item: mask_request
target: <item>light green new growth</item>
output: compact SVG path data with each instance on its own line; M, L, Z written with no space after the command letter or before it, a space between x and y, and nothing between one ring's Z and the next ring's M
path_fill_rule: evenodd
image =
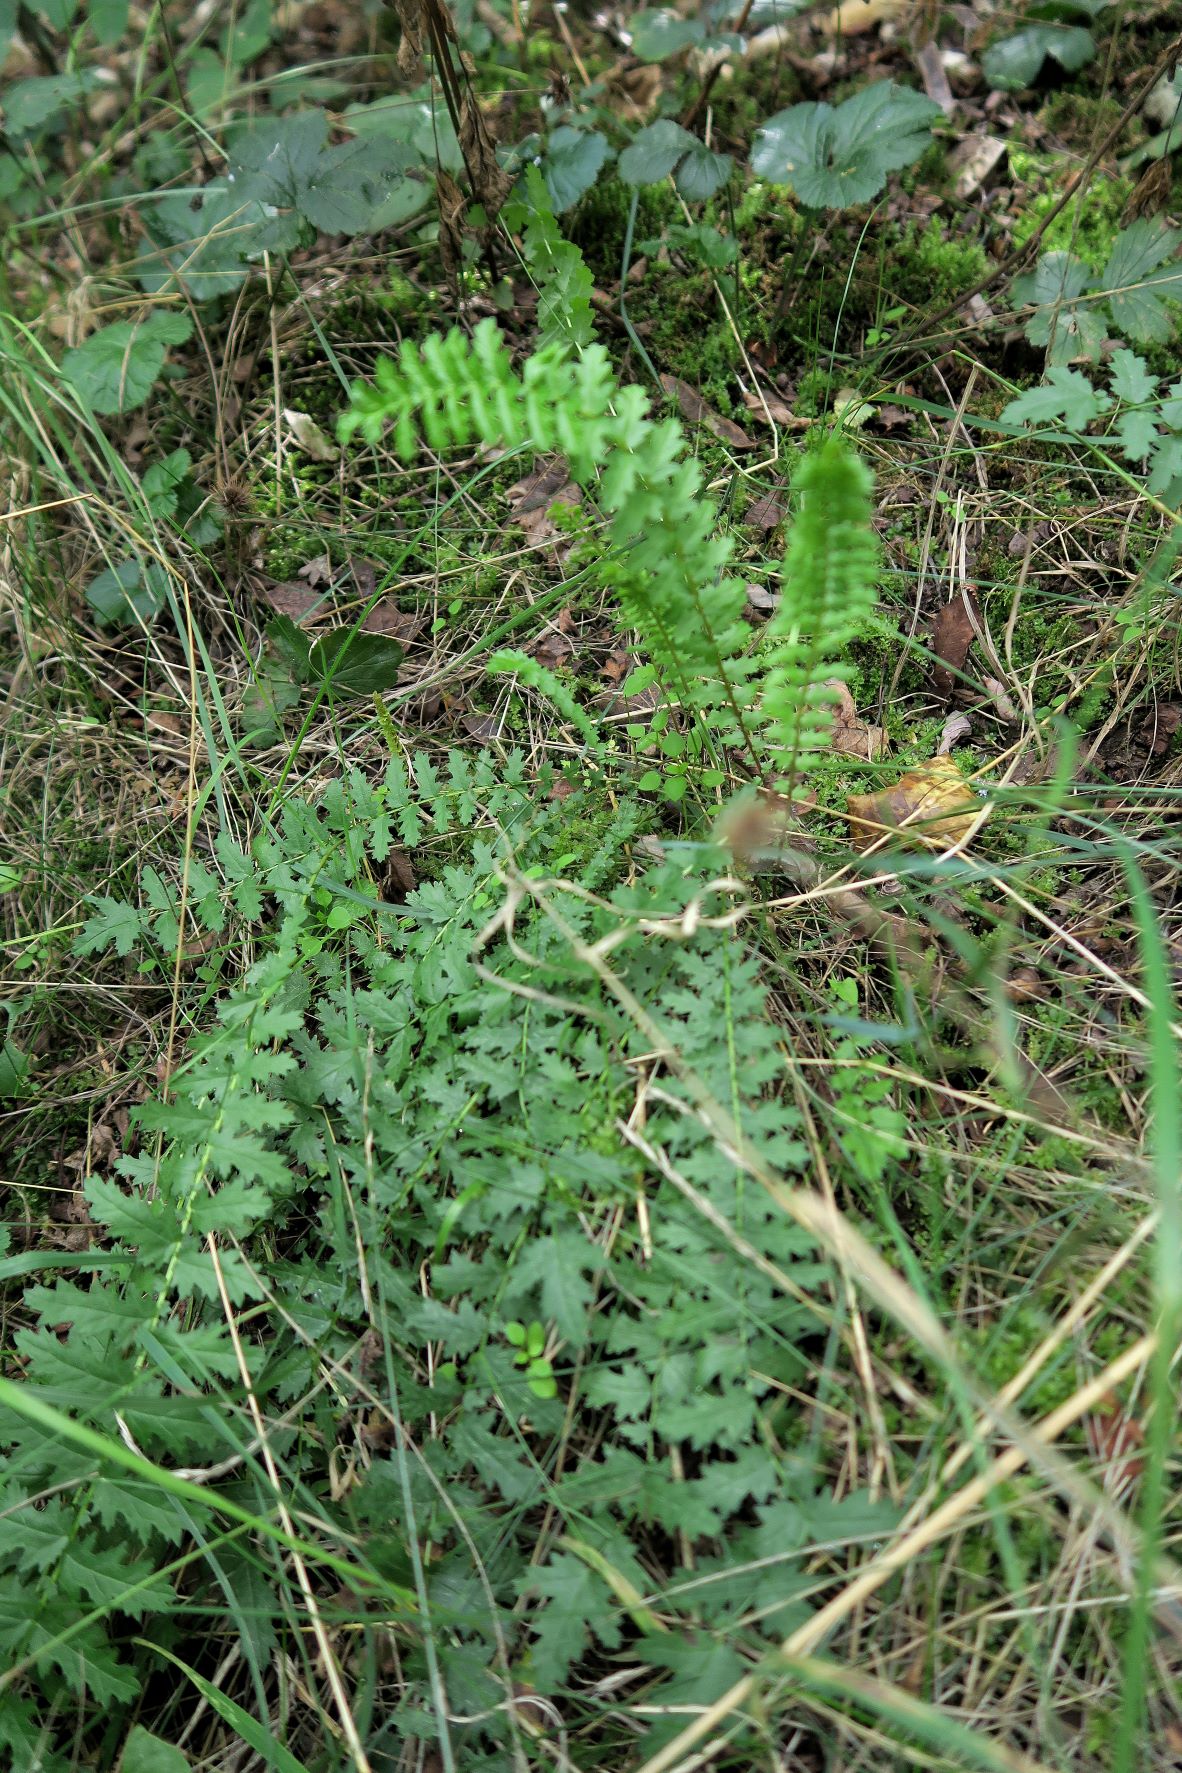
M781 601L766 631L774 646L774 660L765 683L763 707L767 720L766 736L774 748L776 774L791 780L828 742L833 697L823 680L845 677L845 669L836 661L873 607L877 551L871 520L872 475L840 437L833 434L819 451L806 457L795 474L792 487L800 503L785 553Z
M727 574L734 544L718 531L718 515L677 421L650 417L647 396L636 386L618 387L604 347L593 344L572 357L561 344L546 344L524 361L519 375L492 320L480 323L470 340L458 330L402 346L398 359L378 361L373 386L356 384L339 428L344 439L357 431L374 443L389 424L398 454L412 459L422 439L441 454L478 444L564 454L573 477L610 513L610 547L601 570L671 697L695 715L714 746L740 749L758 778L789 776L822 745L829 716L821 680L873 601L875 551L869 521L869 473L841 440L834 438L799 468L795 485L803 505L787 551L785 602L768 630L772 650L759 662L751 655L744 582ZM756 673L766 672L762 701Z

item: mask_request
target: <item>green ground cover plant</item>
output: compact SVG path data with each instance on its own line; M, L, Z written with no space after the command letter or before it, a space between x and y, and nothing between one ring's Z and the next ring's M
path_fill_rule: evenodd
M1166 7L1045 6L1002 17L752 5L530 13L513 4L52 5L2 7L0 376L7 506L0 542L1 947L0 1765L25 1773L748 1769L1167 1769L1177 1744L1178 1087L1178 257L1165 100L1178 50Z

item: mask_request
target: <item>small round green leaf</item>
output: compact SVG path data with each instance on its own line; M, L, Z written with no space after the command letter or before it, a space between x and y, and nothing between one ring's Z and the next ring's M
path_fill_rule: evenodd
M674 179L678 191L689 202L709 200L726 182L734 165L731 155L715 153L696 140L694 145L686 154L677 167Z
M931 125L943 115L938 104L912 91L883 80L865 88L835 108L823 103L799 104L773 115L757 132L750 161L757 176L790 186L803 203L813 208L838 208L868 202L881 191L889 174L918 160L931 139Z

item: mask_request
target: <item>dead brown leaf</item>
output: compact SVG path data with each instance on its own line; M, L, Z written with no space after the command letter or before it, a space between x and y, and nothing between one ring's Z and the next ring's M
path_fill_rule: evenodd
M575 648L570 638L559 630L556 625L550 624L543 632L533 649L533 656L547 669L552 671L561 667L574 654Z
M799 431L807 429L815 422L811 419L796 415L782 398L770 393L745 390L742 395L743 403L755 418L765 423L769 421L782 428Z
M1168 752L1171 740L1182 724L1182 704L1172 702L1159 704L1149 712L1138 729L1138 736L1154 756L1163 756Z
M956 102L951 89L946 68L937 44L931 40L917 47L914 52L914 57L922 79L925 92L932 101L939 105L946 117L951 117L956 108Z
M309 584L301 584L296 581L285 581L263 587L263 598L278 613L297 623L310 619L325 619L330 613L325 597L317 594Z
M743 451L754 449L755 443L737 424L714 411L697 391L680 378L667 374L661 374L660 381L664 391L675 399L688 424L704 426L723 442L733 449Z
M425 617L417 611L409 612L401 610L392 595L380 599L362 622L362 631L389 636L405 645L418 636L424 627Z
M838 753L866 761L872 761L881 756L885 748L886 736L884 729L869 725L858 717L854 701L846 683L836 679L827 681L825 687L833 693L834 700L831 748Z
M1127 225L1139 217L1158 213L1169 206L1172 197L1173 177L1169 156L1164 155L1159 159L1150 163L1140 177L1127 202L1122 217L1122 223Z
M775 528L784 519L785 511L775 494L767 493L755 501L747 510L743 519L745 525L767 531Z
M868 848L890 832L903 831L927 847L943 849L966 842L983 810L954 762L949 757L939 757L901 776L896 784L869 794L848 796L847 814L854 839L860 849Z
M153 709L146 711L144 718L146 728L150 731L170 737L187 737L189 733L189 720L173 712Z
M466 84L461 93L458 137L476 199L483 207L491 225L512 188L512 180L499 163L494 142L472 86Z
M1055 524L1048 520L1039 520L1027 531L1014 531L1007 546L1007 552L1012 557L1019 558L1043 544L1055 534Z
M981 189L1007 151L1007 144L1003 138L983 133L974 133L965 137L950 157L950 168L955 176L954 192L961 200L967 200Z
M1124 1410L1115 1394L1108 1392L1088 1422L1088 1436L1097 1457L1106 1467L1104 1475L1107 1486L1112 1489L1122 1488L1136 1480L1144 1469L1143 1449L1144 1430L1139 1421Z
M454 283L463 262L464 220L467 205L461 189L450 173L441 167L437 171L435 180L439 217L438 245L444 272L450 285Z
M1011 724L1018 722L1021 717L1004 684L992 676L985 676L982 680L982 687L990 698L999 717L1004 721Z
M570 478L565 459L558 457L540 465L530 474L509 488L507 494L513 521L524 531L529 547L541 547L566 533L551 518L549 513L556 504L577 509L582 497L580 489Z
M937 756L947 756L962 739L972 734L972 723L968 715L962 712L953 712L946 718L936 753Z
M330 584L334 576L330 555L324 553L306 562L297 569L297 576L313 588L323 584Z
M809 809L810 802L765 789L755 799L728 810L719 821L718 836L741 862L756 868L776 865L786 849L809 851L815 848L815 843L801 827L801 814Z
M489 715L469 712L460 716L460 724L469 736L483 743L493 741L499 736L500 724L497 719Z
M391 850L385 861L383 889L386 899L400 901L416 888L417 880L411 860L406 851L400 848Z
M746 606L749 611L763 616L770 615L777 607L779 600L777 595L761 585L749 582L746 586Z
M1040 973L1033 966L1025 966L1017 969L1006 982L1005 989L1007 997L1014 1002L1023 1002L1032 1001L1046 996L1047 987Z
M965 591L958 594L938 612L933 626L932 651L936 654L937 662L933 670L933 686L937 693L946 700L951 697L976 635L975 622L980 618L973 592Z

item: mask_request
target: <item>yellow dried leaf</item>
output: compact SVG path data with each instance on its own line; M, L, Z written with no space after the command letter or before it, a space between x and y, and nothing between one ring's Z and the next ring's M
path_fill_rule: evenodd
M981 815L982 805L950 756L941 756L903 775L893 786L869 794L849 796L846 807L853 837L860 848L867 848L888 833L902 830L926 846L943 850L967 841Z
M858 35L874 29L896 18L907 10L911 0L845 0L820 21L822 29L828 34L840 36Z

